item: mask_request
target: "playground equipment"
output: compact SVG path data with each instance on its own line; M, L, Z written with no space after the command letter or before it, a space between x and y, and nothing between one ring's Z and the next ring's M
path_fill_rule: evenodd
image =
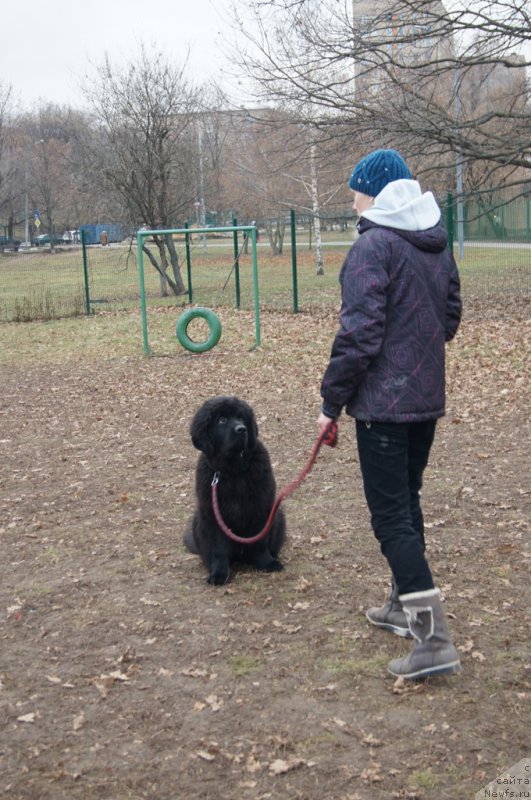
M201 353L206 352L214 347L218 342L221 336L222 330L221 322L219 318L211 309L202 307L197 307L186 310L179 318L176 327L176 335L179 342L186 349L194 353ZM190 323L197 318L204 319L207 323L209 327L209 336L203 341L199 342L192 339L188 336L187 330Z
M146 238L155 236L178 235L184 235L187 247L187 255L189 252L189 238L192 233L195 235L204 233L231 232L235 235L238 230L248 234L252 247L253 297L255 328L255 346L259 348L261 341L259 306L259 298L256 227L249 225L241 225L241 226L198 228L191 229L187 227L175 229L139 230L137 234L137 253L139 274L141 312L144 355L153 355L149 343L143 253L143 243ZM186 329L194 316L200 316L197 309L190 309L190 316L186 317L179 327L179 332L183 337L185 341L189 341L192 346L201 347L205 349L194 349L193 352L204 352L212 347L219 340L219 336L214 344L210 343L214 339L213 320L212 315L206 320L211 327L209 339L202 343L194 343L186 336ZM187 258L189 291L189 297L191 298L192 277L189 257ZM219 333L221 336L221 322ZM202 311L210 311L208 308ZM209 343L209 347L204 346Z

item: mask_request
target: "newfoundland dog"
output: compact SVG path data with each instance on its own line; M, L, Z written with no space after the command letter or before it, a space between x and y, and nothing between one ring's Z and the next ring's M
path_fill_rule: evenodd
M252 544L240 544L229 538L219 526L214 513L212 499L212 480L218 473L217 496L221 518L227 527L239 537L253 538L264 528L275 500L276 487L268 451L259 439L256 419L252 408L240 398L221 396L206 401L195 414L190 429L193 445L201 451L196 468L196 509L189 529L184 536L184 542L189 551L200 556L208 571L208 583L222 585L229 579L231 563L245 563L264 571L278 571L283 568L278 556L285 537L285 516L279 508L269 531L260 541Z

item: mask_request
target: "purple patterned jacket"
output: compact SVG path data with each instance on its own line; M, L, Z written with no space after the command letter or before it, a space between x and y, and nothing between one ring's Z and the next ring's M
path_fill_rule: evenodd
M375 223L363 215L358 223L359 237L350 249L340 272L342 299L339 330L333 343L330 360L322 381L323 412L332 418L338 417L345 406L349 415L359 420L390 422L412 422L438 418L445 414L445 343L454 337L460 322L461 306L459 278L455 260L447 246L447 234L440 223L425 230L404 230Z

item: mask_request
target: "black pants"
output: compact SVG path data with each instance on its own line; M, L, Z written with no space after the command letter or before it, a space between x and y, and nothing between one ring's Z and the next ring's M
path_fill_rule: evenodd
M370 512L373 530L396 581L400 594L427 590L435 587L425 553L423 516L420 504L420 494L423 473L427 464L435 432L436 420L408 423L356 422L358 451L366 498Z

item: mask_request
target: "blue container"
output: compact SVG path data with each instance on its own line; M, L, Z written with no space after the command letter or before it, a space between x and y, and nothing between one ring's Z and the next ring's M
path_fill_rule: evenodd
M102 233L106 233L108 243L115 242L121 242L124 238L124 231L121 225L113 223L107 223L103 224L93 224L81 225L79 229L85 232L85 238L86 244L96 244L100 243Z

